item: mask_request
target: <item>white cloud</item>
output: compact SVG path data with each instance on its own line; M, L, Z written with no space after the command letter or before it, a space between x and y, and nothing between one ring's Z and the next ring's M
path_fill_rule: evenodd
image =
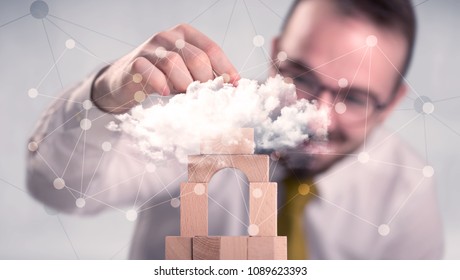
M265 83L260 85L255 80L241 79L237 87L223 82L223 78L219 77L206 83L194 82L189 85L186 94L179 94L170 98L168 102L160 103L148 108L137 106L128 113L116 117L121 121L117 124L111 123L108 129L121 131L135 139L135 144L139 150L153 160L162 160L175 157L184 163L187 155L199 153L199 146L202 138L209 138L219 135L225 135L230 142L239 127L253 127L255 131L255 141L258 149L280 149L297 146L307 140L318 131L323 134L315 137L325 138L328 124L328 112L319 108L313 103L303 99L297 101L294 84L285 83L281 75L268 79Z

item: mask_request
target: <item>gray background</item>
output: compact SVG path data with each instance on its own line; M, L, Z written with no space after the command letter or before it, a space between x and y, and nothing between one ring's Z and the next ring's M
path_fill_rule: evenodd
M49 7L49 15L43 19L34 18L29 11L32 1L0 0L0 125L2 129L0 141L0 259L107 259L111 258L122 259L127 257L133 226L121 213L109 211L93 217L77 217L56 213L33 200L25 191L25 159L27 140L40 114L60 91L78 81L102 65L123 55L155 33L183 22L189 22L220 44L244 77L261 79L266 76L266 54L270 52L271 38L276 35L291 1L262 0L138 1L112 0L92 1L88 0L72 1L45 0ZM408 141L420 152L435 169L435 178L438 184L438 196L444 220L446 243L445 259L460 259L460 191L457 184L460 167L460 150L457 144L460 138L460 84L458 80L460 60L459 0L415 0L419 23L419 31L414 61L407 79L418 94L434 101L435 113L417 119L398 133ZM411 93L388 121L388 125L397 129L418 113L414 109L415 94ZM54 59L58 59L65 50L65 41L70 38L76 39L79 49L67 50L53 70ZM265 49L253 49L252 38L256 33L265 36ZM39 88L41 95L34 99L28 98L27 91L42 81ZM81 48L88 50L98 58L83 52Z

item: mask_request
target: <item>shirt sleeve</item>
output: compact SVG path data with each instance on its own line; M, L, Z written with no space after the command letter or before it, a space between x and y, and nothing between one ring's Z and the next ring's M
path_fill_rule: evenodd
M115 117L98 109L90 100L91 85L96 75L92 75L59 96L44 113L38 122L28 144L27 165L27 186L32 196L51 207L64 212L86 214L98 212L109 207L121 210L120 207L130 207L137 208L143 205L154 197L158 200L164 201L172 198L180 182L186 179L186 168L176 161L167 161L160 164L149 163L147 158L140 154L134 147L132 140L120 132L115 132L106 128L111 121L118 121Z

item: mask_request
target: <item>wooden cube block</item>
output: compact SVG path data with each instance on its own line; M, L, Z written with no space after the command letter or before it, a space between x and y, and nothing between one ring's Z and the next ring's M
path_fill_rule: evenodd
M265 236L257 236L253 237L248 237L248 260L287 260L287 240L286 236L275 236L271 237Z
M250 194L249 192L250 220L250 224L258 226L257 234L250 233L251 235L260 236L277 236L277 183L265 182L261 183L257 182L251 182L249 188Z
M172 236L167 236L165 240L165 260L192 260L192 237Z
M180 235L189 237L198 236L208 236L208 187L206 183L182 183L180 189L181 204L180 209Z
M247 248L248 236L200 236L198 237L194 237L192 242L193 244L193 260L240 260L247 259Z
M201 155L195 156L188 156L188 172L189 182L205 183L209 182L213 175L218 171L225 168L235 168L241 170L247 177L250 182L268 182L269 178L269 157L266 155Z
M254 141L254 128L242 128L237 131L232 132L232 134L224 135L217 136L212 138L203 139L201 143L200 148L201 154L253 154L255 146Z

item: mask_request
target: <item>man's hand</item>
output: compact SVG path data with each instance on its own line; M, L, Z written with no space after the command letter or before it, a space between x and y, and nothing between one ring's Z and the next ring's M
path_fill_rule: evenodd
M123 113L143 101L147 93L158 93L162 95L168 95L172 93L184 92L189 84L195 80L203 82L213 79L215 75L224 75L228 82L235 83L239 78L239 74L218 45L203 34L189 25L181 24L167 31L158 33L130 53L126 55L104 70L96 77L92 91L92 98L98 107L105 111L116 114Z

